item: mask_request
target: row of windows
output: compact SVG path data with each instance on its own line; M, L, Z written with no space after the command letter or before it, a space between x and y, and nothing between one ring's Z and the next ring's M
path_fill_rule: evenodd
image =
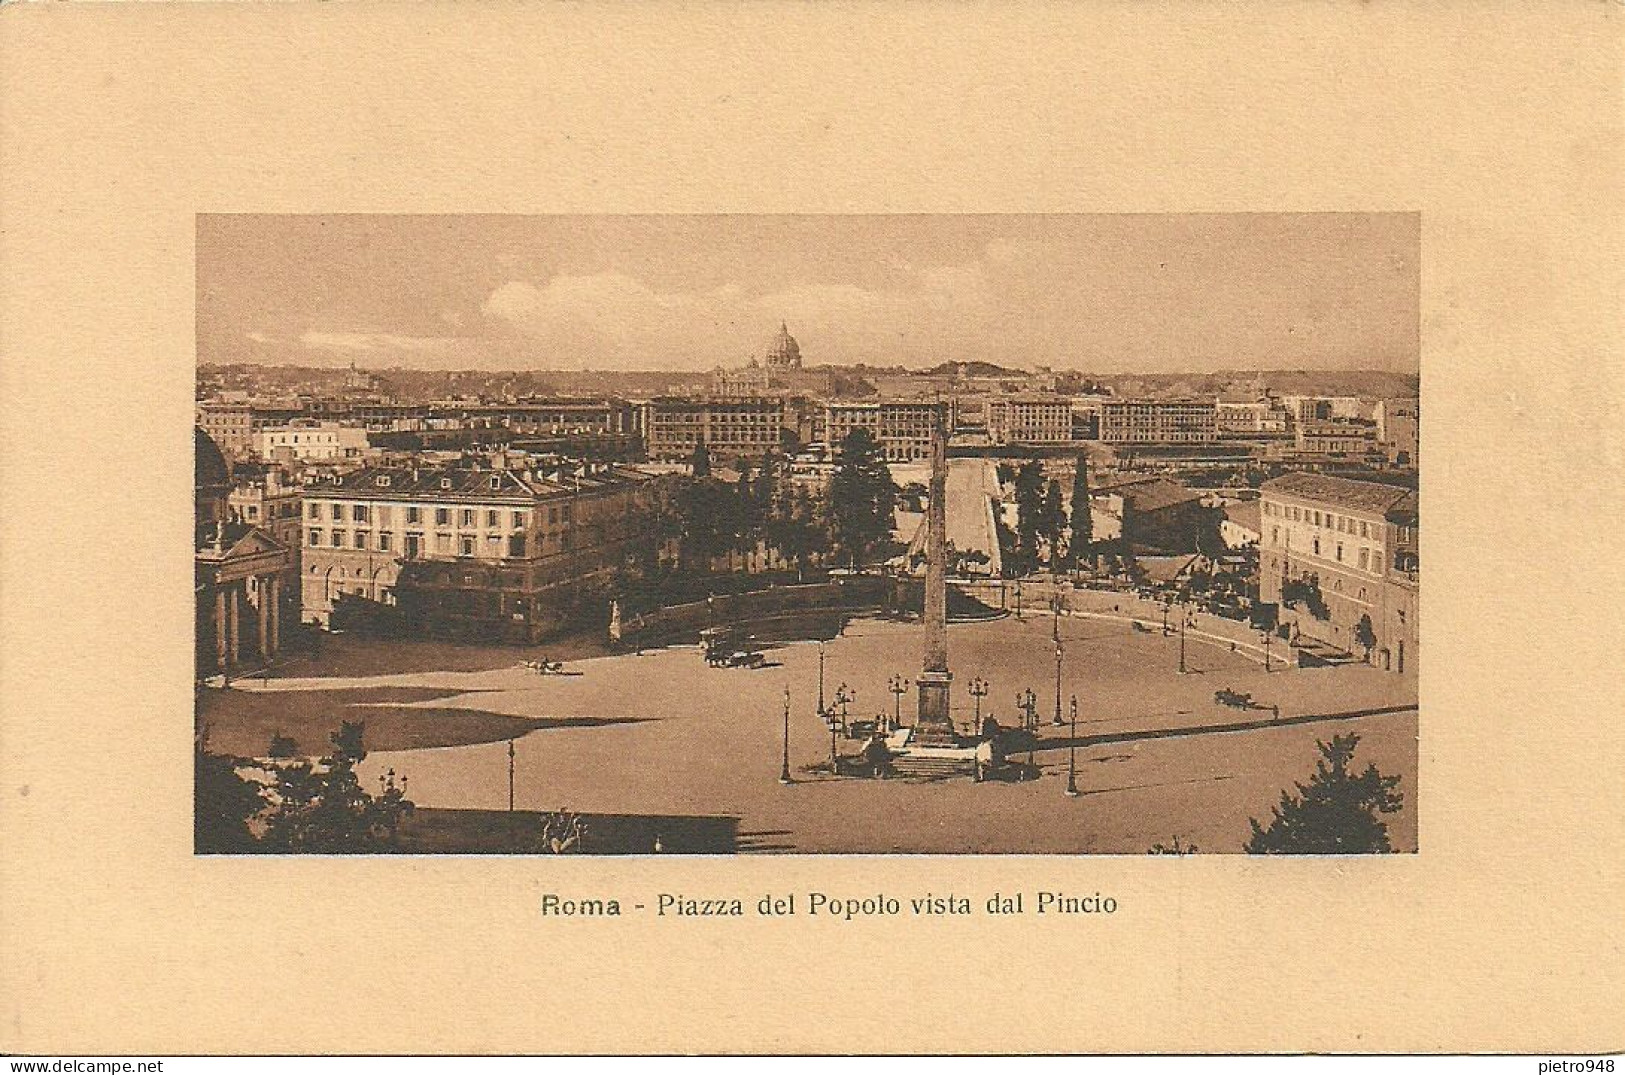
M1301 522L1307 522L1314 526L1321 527L1352 535L1356 533L1363 538L1370 538L1372 529L1366 521L1319 510L1283 505L1267 501L1264 505L1265 514Z
M1296 574L1295 578L1300 581L1312 584L1317 588L1321 587L1321 580L1318 573L1301 569ZM1357 593L1359 602L1370 604L1370 593L1366 587L1359 587ZM1343 583L1341 579L1333 579L1332 592L1339 594L1344 594ZM1272 557L1267 564L1272 571L1281 567L1281 562ZM1404 614L1402 610L1399 614L1400 623L1404 624ZM1289 581L1293 576L1289 575L1282 581Z
M364 523L374 522L374 515L380 524L387 525L391 517L390 505L351 504L349 513L350 521ZM481 513L476 509L460 509L457 517L461 526L470 527L477 525ZM483 513L485 527L496 528L502 525L503 513L495 509L486 509ZM435 525L451 525L453 508L435 508L434 513ZM406 506L406 522L410 524L422 522L424 509L418 506ZM343 521L346 516L344 504L330 503L328 513L332 521ZM523 528L526 524L526 512L514 511L508 515L510 527ZM323 504L311 501L308 508L308 519L318 520L323 517ZM551 524L559 522L559 507L555 505L548 508L548 520ZM563 506L563 518L567 523L570 518L570 504Z
M280 502L267 505L266 517L275 519L292 518L297 517L297 504L291 501ZM251 503L244 506L245 518L252 521L257 521L260 516L259 506Z
M357 550L373 550L386 553L394 552L393 535L388 532L379 532L376 537L367 531L355 531L348 534L342 530L333 530L327 535L320 529L313 528L308 531L307 543L310 547L351 548ZM505 539L498 535L489 535L485 538L483 555L491 557L505 556L514 558L526 556L527 541L523 534L514 534ZM435 534L434 547L437 552L450 554L455 548L459 556L479 556L480 543L471 535L454 536L449 534ZM406 534L402 550L409 559L420 555L425 546L424 535Z
M1357 549L1358 555L1356 561L1359 570L1380 573L1382 567L1380 551L1361 546ZM1333 544L1333 558L1341 564L1345 559L1345 544L1339 541ZM1271 545L1277 547L1281 544L1280 527L1271 527ZM1312 540L1312 554L1318 556L1322 555L1322 539L1317 535Z

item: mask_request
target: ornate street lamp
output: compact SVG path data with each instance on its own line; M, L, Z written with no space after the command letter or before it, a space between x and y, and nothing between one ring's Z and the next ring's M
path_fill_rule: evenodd
M779 781L780 785L790 785L792 781L789 765L789 726L791 693L788 684L784 690L783 725L783 741Z
M1271 671L1270 652L1270 648L1273 632L1263 629L1260 633L1264 654L1264 670L1267 674Z
M1024 711L1024 727L1029 736L1029 753L1027 763L1029 771L1034 767L1035 756L1034 751L1037 732L1036 709L1036 696L1030 687L1017 695L1017 705Z
M513 812L515 808L515 742L511 737L507 744L508 770L508 812Z
M855 691L850 691L844 682L837 687L833 703L841 709L841 719L838 725L832 711L828 716L827 720L830 732L830 765L832 775L838 775L838 757L837 728L845 728L849 704L855 697Z
M900 674L894 674L888 681L888 689L894 696L894 726L900 727L900 711L901 699L908 691L909 687L905 678Z
M1062 716L1062 668L1064 652L1064 644L1057 639L1055 651L1056 665L1055 690L1055 706L1052 724L1059 726L1063 723Z
M981 735L981 706L982 700L990 691L989 685L985 679L973 678L966 689L975 698L975 707L974 726L972 730L972 735Z
M825 640L818 639L819 653L818 698L818 712L821 717L825 715L826 708L825 697Z
M1029 688L1016 695L1015 703L1018 709L1023 715L1023 730L1034 731L1036 727L1036 696L1032 690Z
M1186 657L1186 629L1190 616L1189 611L1182 600L1179 629L1179 665L1178 670L1180 674L1187 674Z
M1069 757L1068 778L1065 795L1070 798L1075 798L1080 795L1076 783L1076 753L1078 708L1076 695L1071 698L1070 716L1071 722L1069 749Z

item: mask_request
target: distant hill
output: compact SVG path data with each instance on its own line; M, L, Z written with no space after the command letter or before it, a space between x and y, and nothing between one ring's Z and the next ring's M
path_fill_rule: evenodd
M1030 375L1030 371L1002 366L984 361L977 360L962 362L945 362L925 370L919 371L922 375L933 376L957 376L998 378L1003 377L1021 377Z

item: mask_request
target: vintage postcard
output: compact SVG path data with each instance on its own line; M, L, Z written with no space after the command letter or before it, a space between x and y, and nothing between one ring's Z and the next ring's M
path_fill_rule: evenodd
M32 1057L311 1054L1611 1053L1622 1048L1622 768L1617 622L1625 144L1619 5L523 5L247 4L0 7L0 566L0 1050Z
M199 217L196 457L197 835L198 853L1369 853L1416 850L1419 633L1419 221L1416 214Z

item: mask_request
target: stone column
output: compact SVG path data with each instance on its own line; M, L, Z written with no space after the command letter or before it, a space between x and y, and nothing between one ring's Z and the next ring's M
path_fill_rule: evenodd
M227 633L228 620L226 587L216 582L215 589L214 611L212 619L217 668L225 668L226 664L228 640Z
M269 610L268 617L269 634L265 644L267 657L274 657L280 649L280 594L281 588L279 575L270 575L267 581L268 596L267 601Z
M228 583L226 590L226 643L225 666L229 668L236 665L240 656L240 608L242 581Z
M271 656L271 646L270 642L272 593L270 576L257 576L255 580L258 598L257 646L260 658L268 662Z

